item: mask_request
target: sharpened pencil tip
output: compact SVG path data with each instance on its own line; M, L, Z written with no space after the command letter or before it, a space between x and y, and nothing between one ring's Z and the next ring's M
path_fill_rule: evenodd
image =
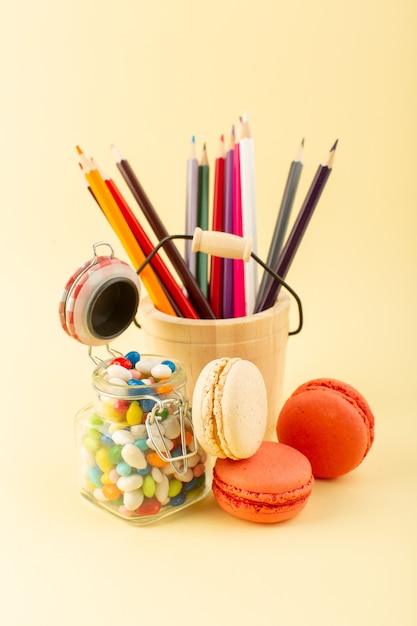
M80 147L80 145L79 147L77 144L76 149L78 153L78 154L82 154L83 152Z
M303 164L304 156L304 138L303 138L298 149L296 156L295 155L294 161Z
M90 159L88 159L82 150L77 146L77 151L79 154L80 160L79 164L83 172L86 173L90 172L92 168L92 164Z
M193 143L197 142L196 141L195 135L192 135L191 142Z
M112 143L111 148L112 152L115 159L116 163L121 163L124 159L124 158L122 154L118 148L113 144Z
M333 166L333 162L334 160L336 147L338 143L338 140L336 140L328 154L327 161L325 164L327 167L331 169Z
M208 166L208 158L206 146L206 143L204 142L201 156L200 163L198 163L202 166Z

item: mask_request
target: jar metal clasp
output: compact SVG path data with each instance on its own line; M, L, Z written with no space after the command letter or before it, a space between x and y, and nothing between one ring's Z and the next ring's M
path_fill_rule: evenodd
M177 392L177 398L171 398L162 400L158 398L152 398L154 401L154 405L151 411L147 415L145 423L149 438L156 452L161 459L170 463L175 470L180 475L185 475L188 470L188 459L197 455L197 442L193 426L188 414L188 403L182 394ZM180 428L181 450L181 454L174 456L171 453L166 444L164 433L161 423L163 418L159 413L162 413L165 408L169 408L173 404L175 404ZM192 436L192 441L190 447L191 451L187 452L186 433L186 426ZM155 433L154 425L158 433Z

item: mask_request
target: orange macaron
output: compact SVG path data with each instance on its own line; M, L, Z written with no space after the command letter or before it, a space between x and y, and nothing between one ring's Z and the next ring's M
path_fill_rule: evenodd
M264 441L253 456L240 460L234 460L227 458L217 458L214 469L212 488L216 501L223 510L233 516L250 522L273 523L287 520L298 514L306 505L311 494L314 481L310 464L307 458L294 448L278 442Z
M278 417L276 429L278 440L297 449L309 459L315 478L335 478L351 471L359 465L368 453L374 441L374 416L368 403L360 392L347 383L331 378L318 378L300 385L285 403Z

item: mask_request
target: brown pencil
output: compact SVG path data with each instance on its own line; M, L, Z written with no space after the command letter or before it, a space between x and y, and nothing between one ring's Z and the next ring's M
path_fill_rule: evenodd
M116 163L119 170L159 241L163 239L169 235L165 227L145 192L135 173L129 163L115 146L111 146ZM215 319L215 316L206 298L202 292L198 284L172 240L168 240L164 247L167 255L181 279L186 290L190 301L201 319Z

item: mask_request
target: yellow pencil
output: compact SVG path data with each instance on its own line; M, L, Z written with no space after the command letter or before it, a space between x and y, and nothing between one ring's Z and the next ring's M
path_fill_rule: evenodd
M77 145L77 151L80 158L80 164L83 172L92 192L110 225L122 244L131 262L135 269L141 266L146 257L137 242L121 213L119 208L106 184L98 170L86 156L81 149ZM150 265L148 265L141 271L140 277L155 306L163 312L175 316L176 314L174 310Z

